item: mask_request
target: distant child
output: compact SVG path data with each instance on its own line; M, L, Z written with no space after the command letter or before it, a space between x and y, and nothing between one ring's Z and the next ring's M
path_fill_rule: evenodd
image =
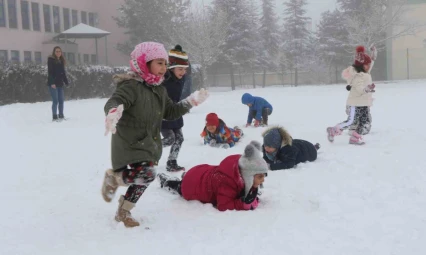
M243 135L243 131L239 128L237 126L232 129L227 127L223 120L218 118L217 114L213 113L209 113L206 117L206 124L200 137L203 137L205 146L207 144L213 147L218 147L227 149L233 147L240 139Z
M187 53L183 51L181 45L176 45L175 48L169 51L169 64L167 73L165 75L165 79L162 85L166 88L169 97L174 103L178 103L180 101L184 86L186 71L188 67L188 57ZM178 165L177 160L184 139L182 129L184 125L183 118L181 117L175 120L163 120L161 128L161 133L163 137L162 142L163 147L171 146L166 168L167 171L173 172L185 170L185 168Z
M369 133L371 129L372 123L372 118L371 114L370 107L368 107L368 118L365 122L361 130L360 136L361 135L365 135ZM342 74L342 78L346 80L348 84L350 84L353 78L354 78L353 73L353 66L351 66L343 71ZM371 56L371 63L370 68L367 73L371 73L371 71L377 58L377 50L373 45L370 49L371 53L370 58ZM358 120L354 120L353 124L348 128L349 130L349 134L353 134L351 133L356 130L358 126L359 125ZM346 113L350 118L350 110L351 108L348 104L346 107ZM348 85L347 84L346 88L349 92L351 89L351 85ZM372 97L372 94L371 93L368 95Z
M263 132L263 147L264 159L269 165L271 170L277 170L290 169L300 163L307 162L307 161L311 162L317 160L317 151L321 147L318 143L314 145L307 141L299 139L293 139L285 129L281 127L273 127Z
M261 125L262 126L267 126L268 124L268 116L272 114L273 109L272 105L265 100L264 98L260 97L255 97L248 93L246 93L242 95L242 104L249 106L249 110L247 122L246 127L250 126L252 123L253 118L255 119L254 126L257 127Z
M365 53L365 48L359 45L356 49L355 61L353 65L342 72L342 77L349 77L351 89L347 100L347 104L350 108L349 116L347 121L337 124L336 126L327 128L328 140L333 143L334 137L341 134L343 130L348 128L356 121L358 121L357 129L352 132L349 142L351 144L360 145L364 144L361 135L366 124L368 124L369 114L369 108L372 104L372 98L371 93L375 92L375 86L372 82L372 78L368 70L370 70L372 60L370 56Z
M226 157L219 165L210 165L206 164L198 165L190 169L187 173L183 175L182 180L171 178L163 173L159 175L160 184L162 188L166 188L174 193L179 193L185 200L197 200L203 203L210 203L220 211L233 210L253 210L257 208L259 203L258 194L259 186L261 186L268 171L268 167L262 156L260 143L255 140L245 147L244 155L237 154Z
M111 131L111 153L112 169L108 169L105 174L101 191L105 202L111 202L119 186L128 187L125 195L120 197L115 219L118 222L123 222L126 227L135 227L141 224L131 215L131 211L150 184L156 178L156 167L162 154L162 145L160 134L162 119L174 120L187 113L189 109L204 102L208 96L207 91L201 90L192 94L187 98L175 104L168 96L165 88L161 84L167 69L168 55L163 45L155 42L145 42L135 46L131 54L130 67L132 72L113 76L114 80L117 86L115 91L111 97L106 103L104 109L106 116L105 125L106 129L105 136Z

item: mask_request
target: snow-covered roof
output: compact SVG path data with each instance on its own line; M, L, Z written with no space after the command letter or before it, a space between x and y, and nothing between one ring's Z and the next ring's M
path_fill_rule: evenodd
M105 31L82 23L79 24L57 35L55 38L101 38L105 36L110 34L110 32Z

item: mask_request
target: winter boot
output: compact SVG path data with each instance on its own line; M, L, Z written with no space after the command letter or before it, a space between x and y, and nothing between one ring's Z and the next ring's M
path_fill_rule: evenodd
M66 120L66 119L63 114L59 114L58 119L60 121Z
M124 196L121 196L119 200L119 205L118 209L116 213L115 220L118 222L123 222L124 226L129 228L132 227L140 226L140 224L137 220L133 218L130 212L135 206L135 203L132 203L124 199Z
M167 182L170 181L181 181L176 177L171 177L163 173L161 173L157 175L160 181L161 188L165 188L163 187L167 186Z
M317 151L321 148L320 144L318 143L317 142L314 146Z
M328 127L327 130L328 135L328 139L330 142L334 142L334 137L341 134L341 130L339 128L335 127Z
M58 116L57 115L53 115L52 121L55 122L59 121L58 120Z
M129 186L124 183L124 182L122 178L122 172L115 172L111 169L108 169L105 173L105 175L101 191L103 197L106 202L111 202L119 186Z
M183 171L185 170L185 168L178 165L176 160L169 160L168 159L167 164L166 170L170 172L174 172Z
M366 143L362 141L362 136L360 135L355 131L354 130L350 138L349 142L350 144L359 145L363 145Z

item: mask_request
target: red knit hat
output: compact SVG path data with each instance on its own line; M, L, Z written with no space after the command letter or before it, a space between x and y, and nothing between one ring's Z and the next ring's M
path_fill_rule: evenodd
M206 117L206 125L218 127L219 125L219 119L217 115L218 114L213 113L209 113Z
M367 54L366 55L364 46L359 46L356 48L356 52L354 65L357 66L361 66L365 64L369 64L373 61L371 61L371 57Z

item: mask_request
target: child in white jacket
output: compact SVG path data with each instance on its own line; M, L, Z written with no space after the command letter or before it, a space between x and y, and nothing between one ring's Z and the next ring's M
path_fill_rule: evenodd
M349 142L351 144L355 144L360 145L364 144L361 134L363 127L369 119L369 108L372 104L372 98L371 93L373 93L375 86L372 82L372 77L368 71L370 70L372 61L370 56L365 53L365 48L359 45L356 49L355 63L343 71L342 76L351 77L349 84L351 88L347 101L347 105L349 106L349 116L347 121L337 124L336 126L327 128L328 138L330 142L334 142L334 137L341 134L343 130L349 128L356 120L358 123L357 129L352 132Z

